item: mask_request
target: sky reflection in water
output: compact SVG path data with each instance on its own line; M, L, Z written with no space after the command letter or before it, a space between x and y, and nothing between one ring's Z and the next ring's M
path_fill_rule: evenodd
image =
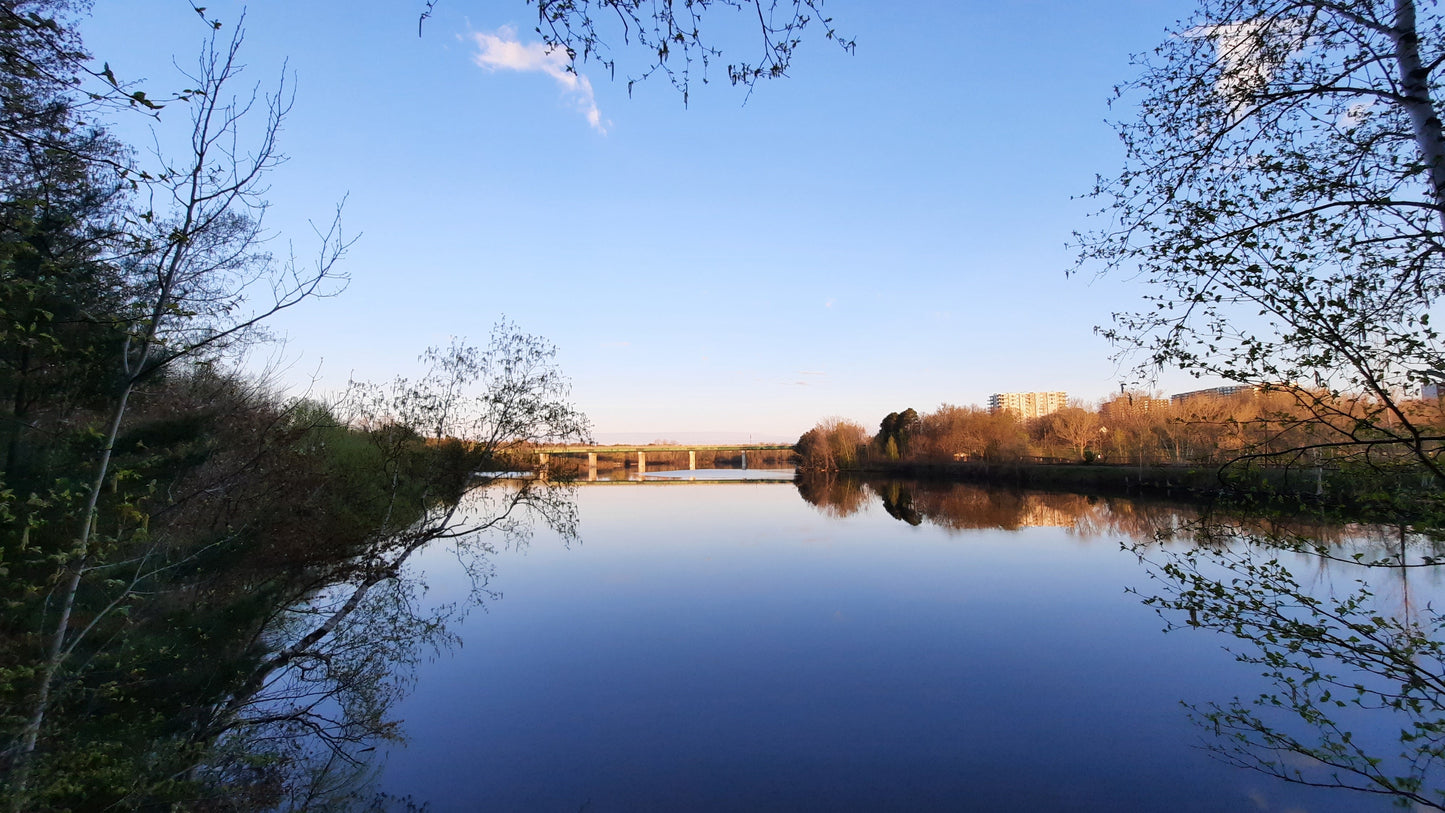
M899 522L871 492L845 517L837 505L810 506L792 485L580 487L582 542L569 548L542 533L525 549L498 553L492 588L504 594L457 628L466 645L424 666L414 693L398 710L412 743L389 754L382 784L386 791L430 802L433 810L1158 810L1187 811L1388 809L1388 802L1292 786L1216 763L1196 747L1200 733L1178 704L1255 693L1260 683L1220 648L1226 641L1206 633L1160 634L1161 621L1124 590L1148 581L1132 554L1119 550L1123 527L1143 523L1126 502L1111 508L1076 496L1035 500L1021 511L983 505L979 521ZM467 587L447 553L433 550L423 559L436 600L461 600ZM961 527L998 521L1017 529ZM1056 524L1083 511L1078 527Z

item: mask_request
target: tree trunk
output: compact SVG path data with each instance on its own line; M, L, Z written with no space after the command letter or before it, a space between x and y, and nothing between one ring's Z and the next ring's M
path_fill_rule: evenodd
M22 735L22 742L15 770L12 811L23 811L31 760L48 707L52 685L66 654L65 647L75 600L89 555L89 542L94 526L99 497L103 488L116 440L134 384L132 380L127 382L120 394L107 432L106 439L95 477L91 484L73 563L61 596L61 610L49 643L46 659L42 667L34 707Z
M1402 104L1410 118L1414 136L1421 158L1430 173L1430 190L1443 231L1445 228L1445 134L1430 95L1428 71L1421 62L1414 0L1396 0L1395 25L1391 32L1403 95Z

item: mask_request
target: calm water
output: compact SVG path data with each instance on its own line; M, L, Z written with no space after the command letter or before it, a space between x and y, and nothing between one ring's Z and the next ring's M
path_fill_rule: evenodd
M1179 705L1255 694L1262 687L1255 668L1235 663L1216 634L1191 630L1161 634L1162 621L1125 588L1148 589L1148 576L1119 542L1171 512L1077 497L991 496L974 488L938 493L905 507L872 491L803 499L791 484L581 486L578 495L582 541L567 546L541 532L523 549L498 552L490 588L502 594L457 627L465 646L422 665L415 689L399 710L411 743L386 755L382 788L444 810L1005 810L1332 811L1390 809L1387 801L1297 786L1221 764L1197 747L1204 735ZM434 601L461 600L469 585L449 554L434 550L423 559ZM1420 602L1436 586L1415 584Z

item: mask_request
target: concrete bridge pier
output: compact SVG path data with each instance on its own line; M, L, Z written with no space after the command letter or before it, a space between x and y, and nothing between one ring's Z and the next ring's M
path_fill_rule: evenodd
M646 474L646 453L640 450L637 453L639 474Z
M689 470L696 470L696 454L695 450L689 450L688 454L689 464Z
M588 482L594 482L597 480L597 454L594 452L588 452Z
M747 463L747 451L743 450L741 453L741 469L745 471L748 468Z

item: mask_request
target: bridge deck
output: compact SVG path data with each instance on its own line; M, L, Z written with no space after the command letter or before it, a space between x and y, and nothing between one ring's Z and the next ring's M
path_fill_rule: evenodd
M532 451L541 454L576 454L591 453L600 454L623 453L635 453L705 451L751 451L790 450L794 447L790 444L751 444L707 445L669 444L667 445L563 445L535 447Z

